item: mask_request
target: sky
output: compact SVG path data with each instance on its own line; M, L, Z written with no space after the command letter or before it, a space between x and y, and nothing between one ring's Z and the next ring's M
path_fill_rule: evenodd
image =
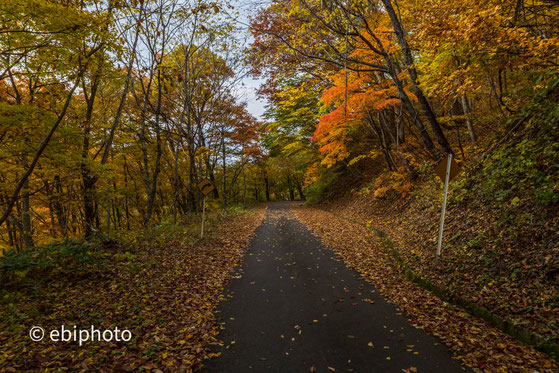
M255 79L252 77L245 77L242 81L243 85L238 88L239 95L245 99L246 98L248 111L259 120L263 120L262 115L265 110L265 100L259 99L258 100L256 92L259 87L264 81L261 79ZM239 32L243 38L249 33L248 26L250 16L255 14L257 9L267 5L270 1L248 0L233 0L229 3L232 5L238 10L239 14L237 21Z
M258 79L256 80L249 77L245 77L242 82L244 85L239 88L239 92L246 98L247 102L247 110L255 117L259 120L263 120L262 115L265 109L266 100L258 99L256 95L256 91L263 82L262 80Z

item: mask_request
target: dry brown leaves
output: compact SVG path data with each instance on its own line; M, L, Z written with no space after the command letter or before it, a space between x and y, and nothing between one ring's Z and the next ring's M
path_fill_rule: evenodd
M439 261L433 260L437 243L441 204L439 191L431 184L420 185L417 198L375 200L367 190L329 204L327 208L343 215L366 223L387 233L408 266L423 277L463 299L481 305L502 317L545 337L559 339L559 242L557 238L558 214L539 206L525 207L520 211L501 210L480 200L471 200L449 205L445 225L442 256Z
M413 283L406 280L388 251L382 247L380 240L369 229L340 218L323 210L301 207L293 207L292 209L297 218L322 239L323 243L332 249L343 258L347 265L361 273L365 279L374 284L386 298L408 314L412 323L417 327L425 330L438 337L447 344L457 358L477 370L489 372L551 372L559 370L557 362L547 356L519 342L483 321L470 315L464 311L445 302Z
M264 217L264 209L260 208L247 214L227 218L201 242L192 246L169 245L162 247L136 245L124 248L117 246L107 253L107 266L81 277L51 279L36 292L23 290L16 304L0 305L1 314L12 316L11 322L6 316L0 320L0 371L59 370L86 371L168 371L189 372L199 368L203 360L211 355L207 344L217 341L218 325L214 316L216 306L223 297L222 291L235 266L240 263L250 236ZM92 325L100 329L110 328L129 329L134 337L130 342L89 342L80 346L74 342L31 341L27 333L32 325L38 325L49 331L64 325L71 327L88 328Z

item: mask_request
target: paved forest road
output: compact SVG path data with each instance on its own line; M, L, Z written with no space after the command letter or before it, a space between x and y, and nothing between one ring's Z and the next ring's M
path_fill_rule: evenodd
M219 317L226 325L220 336L224 343L221 356L207 361L201 372L241 373L246 372L279 372L284 373L311 372L311 366L318 372L363 372L397 372L414 367L419 372L461 372L467 370L456 360L452 359L445 346L437 339L411 326L404 314L383 299L370 284L360 279L357 273L349 269L327 249L289 212L289 203L276 203L269 206L266 217L251 242L249 251L240 271L243 277L232 279L227 291L233 296L221 304Z

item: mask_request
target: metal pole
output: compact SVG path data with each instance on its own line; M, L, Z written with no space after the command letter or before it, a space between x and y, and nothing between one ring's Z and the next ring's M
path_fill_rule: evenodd
M445 177L444 194L441 217L439 234L438 239L438 243L436 255L438 259L440 256L442 244L442 240L444 224L445 215L446 209L447 199L449 180L451 166L452 154L449 154L448 156L446 173Z
M203 211L201 227L201 233L200 237L202 240L203 236L204 228L205 208L205 204L206 198L204 195L203 204Z

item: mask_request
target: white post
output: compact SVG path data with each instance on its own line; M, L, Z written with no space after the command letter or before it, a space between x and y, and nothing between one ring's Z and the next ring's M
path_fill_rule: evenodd
M203 204L203 211L201 227L201 233L200 237L201 239L203 238L204 228L205 209L205 204L206 198L204 195Z
M448 189L449 179L451 166L452 154L448 154L448 156L446 172L444 188L444 195L442 209L441 217L439 234L438 239L438 243L436 255L438 259L440 256L442 244L442 239L443 233L444 223L446 208Z

